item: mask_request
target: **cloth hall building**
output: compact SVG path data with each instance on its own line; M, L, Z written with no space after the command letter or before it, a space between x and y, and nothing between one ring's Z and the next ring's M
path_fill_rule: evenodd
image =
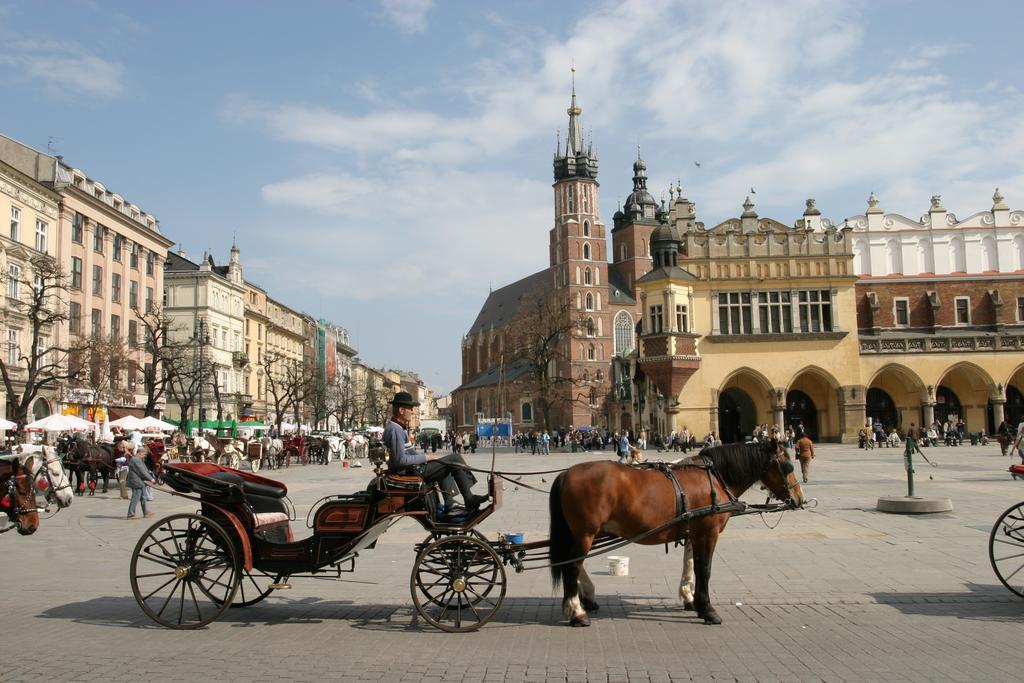
M756 424L803 424L815 440L852 442L866 422L877 420L897 430L960 416L970 432L993 432L1004 417L1015 424L1024 417L1024 211L1010 211L997 189L991 207L959 221L935 196L920 220L883 211L872 193L865 213L835 223L824 217L812 198L792 226L758 215L748 197L739 216L707 228L680 186L671 190L668 205L658 205L648 191L645 162L635 161L632 193L614 217L610 247L599 213L596 152L582 139L575 91L569 111L569 133L554 157L554 225L550 231L549 267L490 293L462 343L462 385L453 392L452 410L456 426L469 429L482 418L511 418L517 431L541 428L534 392L521 367L504 364L510 328L523 301L536 291L569 303L586 321L564 341L555 372L572 379L563 408L547 428L602 427L667 434L687 428L699 438L712 431L726 442L747 438Z

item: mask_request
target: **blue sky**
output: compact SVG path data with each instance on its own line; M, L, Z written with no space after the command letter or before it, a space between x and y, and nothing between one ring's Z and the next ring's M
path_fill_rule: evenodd
M583 121L601 155L601 213L606 223L631 187L631 165L639 143L656 197L678 178L707 226L738 215L751 186L758 213L792 225L810 196L833 222L864 211L867 194L876 192L884 209L918 218L936 193L960 217L988 208L997 185L1013 209L1024 207L1024 118L1019 41L1024 2L457 2L422 0L363 2L0 2L0 132L42 150L52 135L57 154L160 219L164 232L195 258L209 247L222 262L236 233L247 276L287 304L347 326L365 362L418 371L435 390L448 391L459 383L461 341L489 290L546 267L555 130L566 128L570 64L575 63Z

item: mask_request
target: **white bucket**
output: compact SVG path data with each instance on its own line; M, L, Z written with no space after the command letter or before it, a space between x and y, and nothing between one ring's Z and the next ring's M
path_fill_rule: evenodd
M612 576L628 576L629 570L629 557L621 556L608 556L609 566L609 571Z

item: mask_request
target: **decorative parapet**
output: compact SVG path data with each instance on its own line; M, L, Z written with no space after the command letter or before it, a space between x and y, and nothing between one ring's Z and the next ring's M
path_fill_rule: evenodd
M1019 351L1024 349L1024 335L1002 335L980 334L963 336L905 337L893 337L879 338L861 337L859 341L861 355L874 355L904 353L938 353L992 351Z

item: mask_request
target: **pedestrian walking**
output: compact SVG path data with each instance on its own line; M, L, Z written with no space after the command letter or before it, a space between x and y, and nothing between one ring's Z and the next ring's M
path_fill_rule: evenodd
M813 442L805 431L802 436L797 440L795 448L797 457L800 463L803 483L809 482L809 474L811 462L815 456Z
M136 511L138 505L141 501L143 516L150 517L155 513L149 512L145 493L146 487L155 485L155 477L145 463L141 453L131 455L128 464L127 486L131 489L131 496L127 516L129 520L138 518Z

